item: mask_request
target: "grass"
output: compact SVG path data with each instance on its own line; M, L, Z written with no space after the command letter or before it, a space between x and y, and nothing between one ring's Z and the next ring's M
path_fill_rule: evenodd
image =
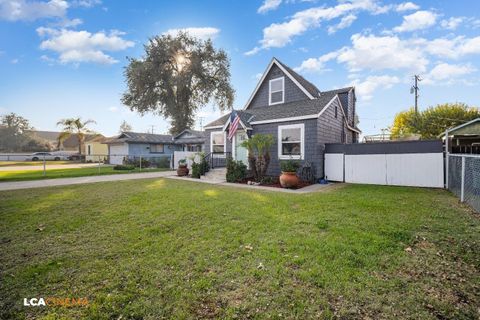
M140 171L138 167L133 170L114 170L112 166L102 166L100 170L96 167L75 168L61 169L47 169L45 177L43 174L43 170L26 170L4 171L0 171L0 182L15 181L37 180L42 179L64 178L77 177L101 175L118 174L123 174L144 172L163 171L170 170L168 169L143 169Z
M41 166L43 165L43 161L0 161L0 167L21 166ZM69 161L63 161L59 160L61 161L46 161L47 166L48 165L58 165L71 164L75 164L79 162Z
M446 191L414 188L350 185L327 192L302 195L262 192L167 179L151 179L6 192L0 192L0 319L68 319L75 318L98 319L128 319L271 318L275 319L344 318L475 319L479 317L480 293L480 223L478 217ZM22 306L24 297L88 297L89 305L85 307L56 307L34 308Z

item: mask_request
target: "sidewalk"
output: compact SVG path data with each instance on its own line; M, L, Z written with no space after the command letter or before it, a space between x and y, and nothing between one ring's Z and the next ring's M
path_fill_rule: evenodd
M174 171L163 171L161 172L131 173L125 174L117 174L96 176L92 176L69 178L48 179L42 180L7 182L0 183L0 191L24 189L35 188L58 186L93 183L98 182L118 181L139 179L158 178L167 177L176 174Z

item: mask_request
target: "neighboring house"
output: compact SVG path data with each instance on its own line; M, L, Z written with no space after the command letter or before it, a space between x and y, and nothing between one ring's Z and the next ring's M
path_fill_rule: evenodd
M204 151L203 149L205 142L205 132L201 131L197 131L189 129L186 129L174 137L174 143L181 146L181 151L199 152Z
M110 156L110 164L122 164L126 156L132 157L137 156L149 156L153 157L170 156L174 153L175 150L181 150L179 146L175 144L171 135L154 134L130 132L123 132L117 137L109 139L104 142L108 145L108 153Z
M108 158L108 145L104 143L107 139L101 135L96 135L98 136L90 137L86 138L85 143L84 153L85 157L85 161L90 162L96 162L103 161Z
M232 140L228 141L226 137L229 129L229 113L205 126L206 138L205 148L207 153L216 153L218 158L230 152L234 159L242 161L247 164L248 151L240 145L242 141L256 134L270 134L274 136L276 142L270 151L271 161L267 174L276 175L280 174L280 160L297 159L304 165L308 164L314 168L316 177L324 177L324 155L325 143L357 143L361 132L355 125L356 112L355 107L355 89L351 87L327 91L321 91L290 68L274 57L242 110L236 110L241 119L239 128Z
M448 135L449 139L448 144L448 148L450 153L465 153L480 154L480 118L477 118L470 121L460 125L453 128L448 129ZM445 133L441 133L438 137L445 140Z

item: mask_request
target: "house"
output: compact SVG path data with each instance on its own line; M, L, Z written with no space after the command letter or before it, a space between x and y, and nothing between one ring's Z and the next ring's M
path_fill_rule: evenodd
M107 139L101 135L95 136L86 138L84 144L85 145L84 149L85 161L90 162L94 162L105 161L108 157L108 145L104 143Z
M180 147L174 143L172 135L154 134L130 132L122 132L119 136L106 140L104 143L108 145L108 153L110 158L109 160L110 164L123 164L125 157L145 156L158 157L171 157L175 150L180 150Z
M453 153L463 153L480 154L480 118L477 118L460 125L453 128L448 129L445 133L440 134L438 137L443 139L445 142L445 135L448 135L448 141L446 144L448 147L448 152Z
M185 129L179 134L174 137L175 143L176 144L181 146L181 151L199 152L204 151L203 149L205 141L205 132L188 129Z
M206 138L205 151L212 153L214 157L223 157L227 154L231 154L234 159L242 161L247 164L248 152L240 143L255 134L272 134L277 142L270 149L271 162L267 174L272 175L280 175L280 160L295 159L300 161L302 165L313 168L316 177L324 177L324 155L325 143L357 143L361 132L355 125L356 111L355 105L356 101L354 87L350 87L326 91L322 91L277 59L273 58L242 110L235 110L240 118L240 125L231 142L227 140L230 114L227 114L205 126Z

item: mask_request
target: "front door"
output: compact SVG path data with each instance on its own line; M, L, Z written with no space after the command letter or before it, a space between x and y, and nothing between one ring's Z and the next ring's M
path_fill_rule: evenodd
M248 139L245 131L238 130L235 134L235 145L234 156L235 160L240 161L241 161L246 165L248 166L248 150L244 147L241 146L242 142Z

